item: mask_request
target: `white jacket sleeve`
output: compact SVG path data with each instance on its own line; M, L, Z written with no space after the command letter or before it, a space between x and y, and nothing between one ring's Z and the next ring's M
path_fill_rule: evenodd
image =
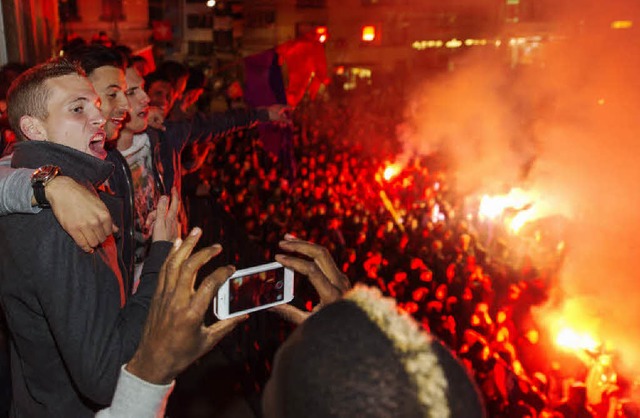
M98 412L95 417L98 418L150 418L163 417L167 400L175 384L175 381L167 385L156 385L145 381L128 372L123 364L118 380L115 392L111 406Z

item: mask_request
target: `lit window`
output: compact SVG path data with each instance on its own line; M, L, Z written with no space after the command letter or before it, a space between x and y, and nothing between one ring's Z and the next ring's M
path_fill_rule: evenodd
M361 37L362 41L367 42L371 42L375 40L376 36L376 30L375 26L371 25L367 25L362 27L362 35Z

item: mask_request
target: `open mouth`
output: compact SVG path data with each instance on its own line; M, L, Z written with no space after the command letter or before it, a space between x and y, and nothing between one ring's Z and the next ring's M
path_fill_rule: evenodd
M123 117L118 117L110 118L111 123L116 126L121 127L123 124L125 120L126 116L121 116Z
M104 146L106 138L106 134L104 130L98 130L92 137L89 143L89 147L93 155L97 157L102 159L106 157L106 152Z
M149 107L145 107L145 108L141 110L141 111L137 113L137 116L141 118L145 118L148 117L149 111Z

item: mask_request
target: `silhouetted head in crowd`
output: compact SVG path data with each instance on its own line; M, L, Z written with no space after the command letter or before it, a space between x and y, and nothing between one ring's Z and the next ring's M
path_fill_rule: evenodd
M169 60L164 62L159 65L156 71L147 75L146 80L147 92L150 98L152 106L156 106L163 109L166 117L172 108L175 102L182 97L187 85L189 74L189 69L185 65L178 62Z
M26 65L17 63L8 63L0 68L0 118L7 118L7 109L6 102L7 92L12 81L28 68Z
M393 300L381 297L380 291L358 285L341 300L325 307L310 317L290 336L277 353L271 377L265 388L263 399L263 409L265 418L322 417L395 417L464 418L484 417L484 408L478 391L464 368L442 344L422 331L414 320L406 314L400 314Z
M573 408L584 407L587 403L587 393L585 384L581 382L577 382L572 384L569 390L567 403Z
M165 116L167 116L177 97L175 91L175 89L168 77L158 71L156 71L149 74L145 77L145 87L150 100L150 105L157 107L162 109Z
M99 31L99 32L93 35L91 40L91 44L98 45L103 45L107 47L111 47L114 46L114 42L105 31Z
M168 60L161 63L158 67L157 71L163 75L172 85L175 91L176 98L182 97L187 85L188 79L190 75L189 68L183 64L179 62L171 60Z

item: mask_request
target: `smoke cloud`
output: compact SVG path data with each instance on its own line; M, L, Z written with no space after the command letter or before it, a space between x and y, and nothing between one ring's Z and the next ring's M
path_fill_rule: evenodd
M541 195L549 214L563 214L571 219L572 227L567 240L568 252L561 274L561 286L565 295L579 305L592 331L621 351L625 365L637 368L640 364L640 302L640 187L640 83L640 12L632 0L608 2L584 1L568 2L555 10L546 10L545 16L553 16L553 21L547 22L550 34L532 54L530 64L511 68L506 51L509 35L502 33L500 46L476 47L454 61L455 70L428 81L418 89L406 111L406 122L413 130L404 139L405 153L428 153L444 148L453 156L459 189L463 192L496 193L496 186L523 186ZM631 20L635 26L627 29L613 30L610 24L616 20ZM547 310L544 315L560 315L558 310Z

